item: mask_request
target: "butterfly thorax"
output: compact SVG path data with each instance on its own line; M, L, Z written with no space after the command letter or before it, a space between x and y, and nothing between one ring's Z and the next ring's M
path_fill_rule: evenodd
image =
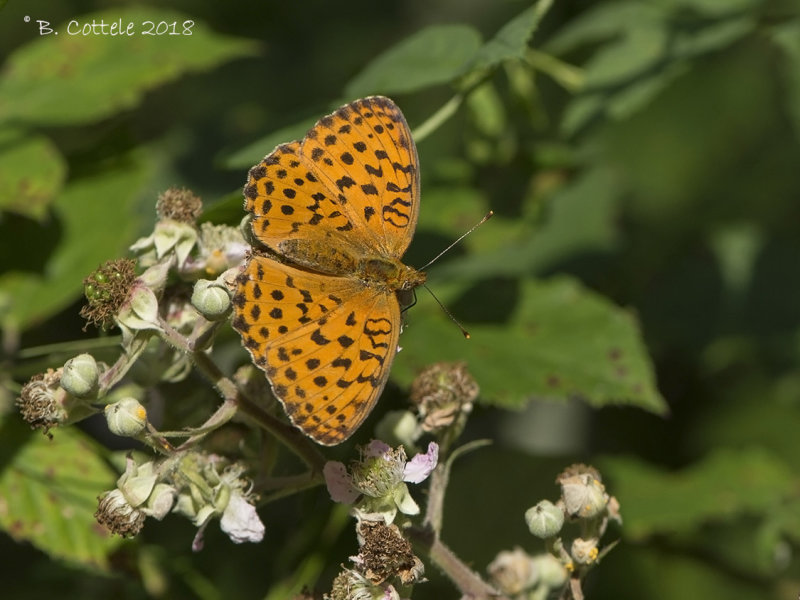
M405 265L396 259L381 257L364 257L359 260L356 271L367 284L385 285L394 291L412 289L424 283L426 279L426 274L411 267Z
M334 246L324 242L298 239L281 241L278 245L278 249L283 256L300 266L328 275L354 277L361 280L367 286L381 288L385 288L389 291L410 290L424 283L426 279L426 274L403 264L398 259L377 255L358 254L355 250Z

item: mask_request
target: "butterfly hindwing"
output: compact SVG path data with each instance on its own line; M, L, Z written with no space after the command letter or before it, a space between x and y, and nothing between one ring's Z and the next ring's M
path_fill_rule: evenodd
M234 324L256 364L265 370L275 395L280 400L293 423L318 442L327 445L338 443L350 436L371 411L386 382L391 363L397 348L400 317L399 305L394 294L358 286L346 278L321 276L263 257L253 257L238 278L239 291L234 298L236 313Z

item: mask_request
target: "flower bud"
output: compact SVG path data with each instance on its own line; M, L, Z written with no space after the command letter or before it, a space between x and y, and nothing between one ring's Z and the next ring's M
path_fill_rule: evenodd
M151 461L139 465L129 456L127 460L126 469L117 481L117 487L124 495L127 501L134 507L139 507L147 501L151 494L158 479L154 463Z
M213 281L201 279L196 282L191 299L192 305L206 318L211 321L218 320L225 317L230 309L231 305L231 299L228 291L223 284Z
M173 507L176 496L176 492L175 488L165 483L157 483L153 489L147 501L147 507L144 511L147 515L153 517L158 520L162 520Z
M591 518L596 516L606 509L608 496L602 483L590 473L584 473L567 477L561 480L562 493L565 509L569 516L583 518Z
M132 397L127 397L105 407L105 414L109 430L116 435L126 437L134 437L141 433L145 428L147 420L147 414L146 410L139 401Z
M99 377L99 368L93 356L83 353L67 361L64 366L60 382L61 387L73 396L81 398L92 395L97 389Z
M552 589L559 588L567 582L568 576L567 568L554 556L550 554L535 555L532 560L537 576L537 583Z
M543 539L554 537L559 533L563 525L564 519L564 511L548 500L544 500L527 510L525 514L525 520L531 533L536 536Z
M487 570L493 583L497 586L502 593L509 595L516 595L521 593L532 586L535 581L537 575L532 558L520 548L516 548L512 551L501 551L489 565Z
M597 546L598 540L594 538L586 539L576 538L572 544L570 553L575 563L579 565L589 565L595 561L599 553Z

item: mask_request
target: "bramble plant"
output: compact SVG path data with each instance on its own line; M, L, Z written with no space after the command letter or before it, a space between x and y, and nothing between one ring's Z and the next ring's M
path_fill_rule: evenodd
M409 409L388 413L376 429L395 446L376 439L360 449L349 465L327 460L316 445L284 421L261 373L250 366L241 367L232 378L224 375L212 352L215 337L229 325L232 287L247 249L244 235L234 227L195 224L201 201L186 190L169 189L158 198L158 219L153 233L130 246L137 258L111 260L84 279L86 303L81 313L88 322L102 329L121 329L121 351L115 363L107 366L86 352L67 360L63 367L34 376L23 388L17 403L24 419L45 434L103 412L110 432L145 445L152 452L130 454L114 489L101 492L95 518L111 532L123 537L137 536L149 518L160 520L173 513L186 517L198 528L191 547L201 551L205 529L214 521L234 543L261 542L266 529L256 509L274 499L326 483L332 501L349 505L360 550L332 583L329 600L411 597L412 586L424 583L426 564L436 566L451 578L462 594L477 598L544 598L554 590L566 598L582 599L580 580L600 559L599 543L609 519L620 520L616 501L606 494L595 469L575 466L559 477L563 498L556 504L540 503L525 515L532 534L546 540L547 553L535 556L502 551L488 568L490 579L483 579L448 549L440 537L446 488L453 460L482 442L457 445L480 389L463 363L438 363L422 371L411 386ZM140 359L148 364L150 381L178 382L187 378L193 368L199 370L223 398L222 404L199 426L163 432L154 426L142 401L147 395L146 386L126 377ZM272 476L276 461L253 460L262 453L256 449L223 456L205 448L208 437L242 414L250 427L276 437L305 463L306 472L284 478ZM565 520L581 522L581 535L566 543L559 532ZM425 513L408 488L429 481ZM407 458L427 438L427 450ZM415 554L411 547L421 548L427 561Z
M257 11L251 3L21 2L0 2L0 409L0 542L5 597L255 598L268 600L498 598L521 600L600 598L783 600L797 597L800 538L798 290L800 176L800 14L796 0L637 0L405 3L292 3ZM490 211L495 216L427 269L430 260ZM471 337L467 341L420 284L424 282ZM92 23L119 23L126 35L106 35Z

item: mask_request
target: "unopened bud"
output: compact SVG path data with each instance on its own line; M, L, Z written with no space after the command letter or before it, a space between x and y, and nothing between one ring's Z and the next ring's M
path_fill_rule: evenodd
M105 407L105 413L106 419L110 431L116 435L127 437L135 437L145 429L147 420L147 414L146 410L139 401L131 397L127 397Z
M566 512L572 517L591 518L601 513L607 507L608 496L602 483L589 472L565 478L561 481L562 495Z
M86 397L91 395L96 391L99 378L99 368L93 356L83 353L67 361L64 366L60 382L61 387L73 396L80 398Z
M157 483L153 489L148 499L147 504L146 514L153 517L158 520L162 520L173 507L176 496L176 489L165 483Z
M224 285L215 281L205 280L201 279L196 282L191 299L192 304L203 316L212 321L224 318L230 309L231 305L231 300L230 295Z
M541 584L551 589L561 588L566 582L568 578L568 572L564 565L554 556L550 554L535 555L532 560L537 576L537 583Z
M563 525L564 519L564 511L548 500L544 500L527 510L525 514L525 520L532 534L540 538L545 539L553 537L559 533Z

